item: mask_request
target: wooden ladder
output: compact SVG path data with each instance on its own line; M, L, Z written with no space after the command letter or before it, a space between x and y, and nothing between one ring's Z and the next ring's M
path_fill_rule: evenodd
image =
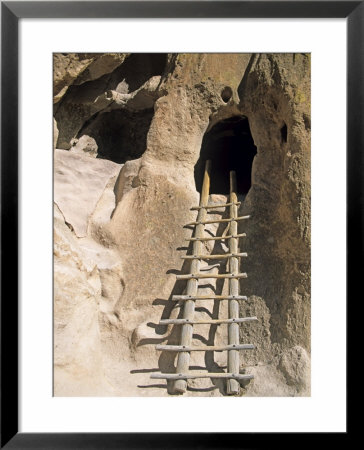
M248 255L238 251L238 240L246 234L238 234L237 225L238 221L248 219L249 216L237 217L238 204L236 190L236 175L234 171L230 171L230 198L228 203L208 205L210 182L211 161L207 160L205 167L203 183L199 206L191 208L198 211L197 220L186 225L195 225L194 237L187 239L193 243L192 255L188 255L181 257L190 261L190 273L186 275L176 275L177 280L187 280L186 294L182 295L173 295L172 300L183 302L183 317L179 319L168 319L160 320L160 325L181 325L180 345L156 345L156 350L178 352L176 373L155 373L150 376L154 379L161 379L174 380L174 393L184 393L187 388L187 380L198 378L222 378L227 379L227 394L236 395L240 392L240 380L252 379L253 375L239 373L240 365L239 350L254 349L253 344L241 344L239 340L239 324L257 320L257 317L239 317L239 300L247 300L246 296L239 295L239 279L248 277L246 273L239 273L239 259ZM189 372L190 351L228 351L228 365L226 373L199 372ZM194 324L209 324L213 325L228 324L228 345L218 346L191 346L193 334L193 328ZM195 302L205 300L229 300L229 318L214 320L194 320ZM205 278L228 279L229 285L229 295L198 295L198 280ZM208 274L200 273L200 261L212 259L228 259L229 273L219 274ZM228 241L229 249L228 253L217 255L202 255L203 241L222 240ZM229 235L224 236L204 237L205 224L226 222L229 226ZM206 220L207 211L228 206L230 210L230 219Z

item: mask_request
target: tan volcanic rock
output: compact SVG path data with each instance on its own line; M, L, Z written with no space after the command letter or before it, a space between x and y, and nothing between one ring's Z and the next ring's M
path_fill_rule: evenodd
M54 201L60 209L66 221L72 228L78 237L85 237L90 218L110 178L116 177L120 170L120 165L107 160L97 159L91 158L86 155L55 149L54 168Z
M102 344L99 323L99 319L102 309L102 303L105 302L104 273L113 272L117 278L120 286L121 272L119 259L113 252L94 242L80 242L66 225L62 214L55 204L54 235L54 395L59 396L79 396L112 395L116 393L112 386L107 380L107 374L104 369ZM107 283L109 292L112 287Z
M247 293L261 298L269 310L270 316L268 328L274 355L296 345L300 345L310 351L310 121L310 59L308 55L287 55L258 55L253 59L250 71L245 84L241 86L242 110L248 117L257 150L252 171L252 186L242 208L242 213L249 211L253 217L243 226L247 234L246 247L250 257L247 262L249 277L243 284ZM260 351L257 343L257 350L248 354L248 361L253 362ZM255 310L256 306L252 306L250 302L242 306L242 313ZM242 327L242 339L247 338ZM264 358L270 359L269 351ZM254 298L251 303L257 303Z
M81 84L87 81L93 80L111 72L119 65L123 62L127 54L113 53L106 54L100 53L54 53L53 56L54 73L53 77L54 89L54 103L59 102L66 92L69 86L73 84Z
M54 118L53 120L53 148L55 149L57 144L58 136L59 133L56 120Z
M156 343L178 344L179 327L157 325L161 318L178 317L181 308L170 300L172 295L184 293L185 283L175 281L175 273L188 273L190 267L179 258L185 254L191 230L182 226L195 219L196 213L189 209L198 203L194 172L205 134L218 122L236 116L247 116L257 153L252 165L252 185L238 213L251 215L251 219L240 224L238 232L247 232L247 238L239 244L249 254L240 266L249 276L241 281L241 293L248 296L248 301L241 303L241 317L255 315L260 322L241 325L241 342L255 344L256 350L241 353L242 370L255 375L255 380L242 386L242 396L280 396L309 395L310 389L310 82L310 57L303 54L180 54L167 56L165 68L157 85L159 95L152 97L153 109L146 115L135 116L126 102L125 109L104 114L104 123L98 117L81 119L76 109L74 117L99 146L108 144L114 149L107 154L126 162L119 175L110 167L109 176L89 172L87 161L102 161L85 156L76 167L67 167L63 198L63 212L69 208L67 192L78 198L76 211L73 206L72 221L77 227L71 233L75 242L83 240L74 235L76 229L84 238L81 248L92 248L95 254L112 251L114 264L104 267L94 259L98 275L86 275L83 269L74 277L80 281L65 284L80 294L80 306L89 298L89 328L80 332L68 313L64 321L69 320L69 333L85 341L85 355L89 354L88 338L95 347L97 362L101 351L103 374L96 370L94 390L109 395L103 380L107 379L116 395L170 395L171 383L156 383L148 377L154 371L174 371L175 354L155 351ZM57 123L64 142L73 134L67 131L72 120L72 107L66 112L65 105L78 104L84 109L106 83L96 78L88 89L85 83L63 97L64 107L57 110ZM185 395L205 396L226 395L224 383L207 379L188 382L191 388ZM226 343L226 326L211 330L206 326L196 329L193 344ZM212 356L201 354L191 360L195 366L205 366L211 371L223 370L227 356L215 352ZM71 347L61 347L66 339L58 327L59 356L66 363L74 358ZM122 66L110 75L122 98L129 93L122 78ZM227 314L226 306L207 302L197 314ZM67 293L60 287L55 322L67 304ZM77 377L70 371L67 392L77 392ZM139 144L143 153L136 158L129 149ZM91 374L94 366L84 364L86 378ZM135 68L135 79L143 80L143 76ZM71 310L78 316L77 300ZM213 171L219 171L219 165L213 160ZM94 202L94 188L101 200ZM96 277L91 295L89 284ZM70 259L64 265L76 266ZM55 278L62 269L55 267ZM144 75L149 81L151 69ZM225 197L211 196L210 201ZM208 242L204 251L212 250ZM213 265L205 270L217 271ZM107 129L107 120L114 125ZM121 136L120 142L111 138ZM72 390L73 376L76 387Z
M162 54L134 54L130 55L124 54L85 54L65 56L61 54L55 54L54 73L54 90L57 91L65 82L66 85L57 96L62 95L62 101L54 106L55 117L59 126L59 133L57 148L70 149L72 139L81 137L78 134L89 119L101 112L106 113L115 109L124 109L128 103L128 111L139 111L153 108L154 101L164 93L159 88L160 80L166 61L166 56ZM64 89L68 89L66 96Z

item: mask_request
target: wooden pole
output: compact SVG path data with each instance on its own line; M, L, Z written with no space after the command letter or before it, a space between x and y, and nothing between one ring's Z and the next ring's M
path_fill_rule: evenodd
M218 325L223 324L228 324L234 322L241 323L245 322L258 321L257 317L253 316L249 317L234 319L226 319L198 320L194 320L190 321L186 319L163 319L159 321L159 324L164 325L173 324L177 325L180 324L184 324L188 322L190 322L194 324L214 324Z
M221 379L232 378L240 380L248 380L253 378L253 375L243 374L217 373L213 373L209 372L205 373L201 372L196 372L198 373L180 374L181 373L175 374L161 374L157 373L150 376L150 378L155 379L165 379L169 380L184 379L209 378L216 378Z
M209 205L205 208L208 209L225 208L231 205L231 203L225 203L223 204L215 204ZM192 207L191 210L198 210L202 208L199 206L195 207ZM239 205L242 203L240 202L235 203L238 205Z
M205 165L205 169L203 183L200 200L200 205L201 209L199 209L197 219L198 223L204 221L207 213L205 207L208 203L210 184L211 160L207 160ZM187 373L189 366L190 356L190 352L182 352L178 354L176 371L179 373ZM181 346L190 346L192 340L193 330L193 324L186 324L181 327ZM183 319L187 319L192 320L194 316L195 306L195 300L187 300L184 305ZM198 280L193 278L188 280L186 292L187 295L196 296L198 289ZM184 379L175 380L174 387L174 391L178 393L184 393L187 388L187 381ZM200 265L200 260L194 259L191 263L191 268L190 273L199 273ZM198 240L193 242L193 254L200 254L202 251L202 242ZM195 237L198 238L203 237L204 229L204 225L200 223L196 226Z
M242 233L235 236L229 236L231 235L223 236L212 236L200 238L188 238L184 240L190 241L201 240L201 241L220 240L226 240L232 237L240 238L241 237L246 237L246 233Z
M168 345L156 345L156 350L165 351L181 352L182 353L194 351L200 351L204 352L211 351L234 351L243 350L254 349L254 344L233 344L235 345L215 346L200 346ZM234 373L240 373L239 372Z
M176 275L176 279L178 280L189 279L209 279L211 278L220 279L229 278L227 279L238 278L247 278L247 274L245 273L237 273L215 274L211 274L195 273L197 274Z
M206 260L217 259L217 260L229 258L232 256L241 257L246 257L248 256L246 252L242 253L232 254L228 253L224 254L206 255L189 255L181 256L181 259L199 259Z
M247 300L247 296L235 296L215 295L192 296L184 295L173 295L172 298L173 301L183 301L192 299L197 300L229 300L233 299L240 300Z
M225 219L218 219L214 220L202 221L202 222L197 220L197 221L186 224L185 226L192 226L197 225L201 223L205 225L205 224L222 223L231 222L231 220L239 221L241 220L245 220L250 218L250 215L245 215L247 216L236 217L233 219L229 218Z
M230 207L230 216L231 220L230 225L230 232L232 236L237 235L237 221L233 219L238 218L236 204L237 200L236 187L236 175L235 171L230 171L230 203L233 203ZM228 373L239 373L240 364L239 359L239 351L235 350L228 350ZM235 322L228 325L228 341L229 345L239 345L239 325ZM227 393L231 395L238 394L240 391L240 385L238 381L234 379L227 379ZM239 316L239 304L237 300L231 300L229 303L229 319L237 319ZM229 278L229 295L236 296L239 294L239 281L235 278ZM236 256L229 257L229 272L237 274L239 270L239 260ZM234 237L229 239L229 253L234 254L238 253L238 239Z

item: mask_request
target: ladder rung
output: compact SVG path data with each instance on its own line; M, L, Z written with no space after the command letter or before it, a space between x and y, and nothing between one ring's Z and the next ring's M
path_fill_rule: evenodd
M258 320L257 317L253 316L252 317L238 318L229 319L207 320L200 320L178 319L164 319L159 321L159 324L164 325L172 324L176 325L191 324L221 324L240 323L254 321Z
M248 216L244 216L233 218L220 219L205 221L197 222L199 221L189 223L184 226L187 226L197 225L201 224L202 225L216 223L223 223L227 222L238 221L248 219L250 218L250 215L246 215Z
M233 205L239 205L242 203L240 202L229 202L231 203L219 204L214 204L203 206L196 206L191 208L191 210L209 209L212 209L225 207Z
M230 344L232 345L218 346L193 346L171 345L156 345L156 350L165 351L185 352L198 351L216 351L239 350L254 349L254 344Z
M242 233L242 234L235 235L221 236L215 236L199 238L195 237L185 239L188 241L202 241L217 240L235 238L246 237L246 233Z
M181 259L201 259L205 260L206 259L223 259L233 257L247 257L247 253L237 253L235 254L229 253L225 254L215 255L189 255L181 256Z
M235 295L237 296L225 296L221 295L213 296L200 296L180 295L173 295L172 298L173 301L202 300L247 300L247 296Z
M243 278L247 278L247 274L245 273L231 274L203 274L200 273L196 274L176 275L176 279L178 280L189 279L205 279L214 278L221 279L225 278L228 279Z
M195 372L197 373L179 374L175 374L157 373L151 374L150 378L157 379L166 379L172 380L183 379L206 378L221 378L248 379L252 379L255 377L250 374L243 374L221 373L215 373Z

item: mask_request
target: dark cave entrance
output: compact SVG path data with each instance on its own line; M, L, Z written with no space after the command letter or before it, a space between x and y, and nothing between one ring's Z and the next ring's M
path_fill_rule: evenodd
M153 76L159 75L163 75L166 68L168 54L164 53L131 53L126 59L123 64L113 71L111 75L105 76L108 77L108 81L109 89L113 89L119 92L132 92L139 88Z
M129 94L139 89L145 83L153 77L158 76L163 77L169 65L168 54L164 53L133 53L126 57L125 61L117 67L110 73L105 74L98 78L82 82L82 76L75 80L73 84L68 87L67 91L61 100L54 105L54 113L59 132L57 148L70 149L73 139L87 135L94 138L98 146L98 153L101 158L105 158L120 162L120 158L125 159L138 158L145 149L146 135L145 128L150 126L154 99L153 95L144 95L145 103L134 100L132 108L127 105L122 112L109 109L108 113L96 112L99 108L94 109L92 105L99 96L103 97L106 92L111 90L124 94ZM121 141L126 149L124 153L128 154L124 157L120 155L120 147ZM109 137L107 131L102 130L102 126L111 127ZM119 134L124 136L117 136L117 127L120 126ZM110 147L115 145L115 151ZM143 147L142 152L139 147Z
M238 194L246 195L250 188L251 184L251 177L252 163L257 151L250 130L248 119L243 116L234 116L234 117L220 121L207 132L203 139L200 155L195 167L195 179L196 189L201 192L204 171L205 161L211 158L212 164L210 186L210 193L227 195L230 191L229 180L229 172L235 169L237 177L237 186Z
M120 164L132 159L138 159L145 152L147 136L154 112L152 101L150 99L151 104L140 110L129 110L127 106L123 109L97 113L88 119L77 134L78 139L84 135L90 136L97 142L97 158L107 159ZM163 75L168 61L167 53L135 53L128 56L124 62L110 74L105 75L96 81L89 83L89 87L102 85L99 90L111 89L121 93L129 93L138 89L153 76ZM86 83L81 86L75 86L75 90L85 89ZM92 99L96 94L92 92Z
M98 149L96 157L110 160L116 163L122 164L129 160L141 158L146 148L147 136L154 113L154 109L149 109L137 112L132 112L125 110L116 110L105 113L98 114L92 121L81 130L78 136L87 135L95 139Z

